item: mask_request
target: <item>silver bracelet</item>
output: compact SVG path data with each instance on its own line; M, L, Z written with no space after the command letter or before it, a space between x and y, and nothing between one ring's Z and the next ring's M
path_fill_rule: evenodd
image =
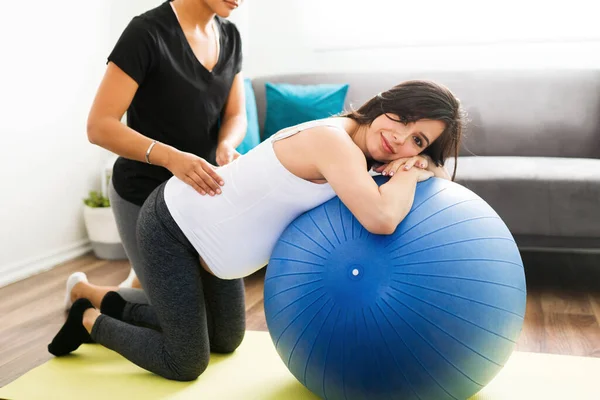
M149 156L153 148L157 142L158 141L154 140L153 141L149 146L147 150L145 155L145 159L147 163L152 165L152 164L149 159Z

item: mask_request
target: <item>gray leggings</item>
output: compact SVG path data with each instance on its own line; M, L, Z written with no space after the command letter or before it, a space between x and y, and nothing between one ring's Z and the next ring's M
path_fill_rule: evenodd
M91 334L94 341L117 352L141 367L169 379L185 381L197 378L207 367L210 352L227 353L234 351L242 341L245 331L245 304L243 279L222 280L206 272L200 265L200 257L171 216L164 202L164 183L152 193L141 209L137 226L137 235L141 258L145 271L140 280L152 305L127 303L123 312L123 322L101 314L94 324Z
M141 207L126 200L119 196L115 189L111 180L109 184L108 193L111 205L115 218L118 230L124 249L133 269L142 283L145 272L136 237L136 227L139 214ZM148 304L149 302L143 290L139 289L125 288L119 288L118 293L126 300L135 303Z

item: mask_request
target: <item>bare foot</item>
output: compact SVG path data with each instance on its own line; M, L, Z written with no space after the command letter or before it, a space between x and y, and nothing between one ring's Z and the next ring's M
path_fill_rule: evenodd
M90 285L86 282L81 281L76 284L73 287L70 294L71 302L75 302L77 299L86 297L82 294L84 294Z
M110 291L117 291L119 287L107 286L97 286L92 284L88 282L79 282L74 285L71 291L71 300L74 301L81 298L85 298L91 301L95 308L100 308L101 306L102 300L106 294Z
M83 325L90 335L94 324L100 313L97 309L93 308L89 308L84 312L83 317Z

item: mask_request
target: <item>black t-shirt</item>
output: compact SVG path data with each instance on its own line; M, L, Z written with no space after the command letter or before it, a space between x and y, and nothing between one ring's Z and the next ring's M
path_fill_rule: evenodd
M219 32L220 48L217 62L211 73L197 60L168 1L161 5L132 19L122 34L108 58L138 83L139 87L127 112L127 125L143 135L174 147L182 151L193 153L214 164L220 117L224 109L234 77L241 70L242 52L240 35L235 25L228 21L215 16ZM173 175L167 169L145 163L119 157L113 167L113 183L116 191L122 198L140 206L154 189Z

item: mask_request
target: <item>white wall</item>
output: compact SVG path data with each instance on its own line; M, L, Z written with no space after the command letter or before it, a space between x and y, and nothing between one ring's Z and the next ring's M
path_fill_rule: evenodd
M600 68L600 31L593 2L588 0L553 1L531 0L506 0L499 2L468 0L453 2L445 0L427 0L416 2L406 2L395 0L371 0L367 3L342 0L253 0L249 12L250 56L246 58L245 71L249 76L302 72L377 72L407 70L523 68Z
M82 199L90 189L99 189L99 170L110 153L88 143L86 136L86 118L98 84L102 76L106 55L109 48L110 2L69 0L57 2L34 0L30 1L12 1L4 3L0 24L0 154L0 286L53 266L89 250L88 241L82 219Z
M0 158L0 274L0 287L44 270L89 251L90 247L82 216L82 200L90 190L100 190L100 171L114 155L88 142L85 131L87 115L106 66L106 58L124 28L133 16L159 4L161 0L116 0L88 1L66 0L56 3L39 0L25 2L7 2L3 7L0 24L0 44L2 51L0 67L0 148L4 149Z
M250 49L252 41L250 34L251 21L250 18L250 10L254 5L255 0L243 0L239 7L234 11L233 11L228 20L234 23L239 31L242 38L242 46L244 61L250 57Z

